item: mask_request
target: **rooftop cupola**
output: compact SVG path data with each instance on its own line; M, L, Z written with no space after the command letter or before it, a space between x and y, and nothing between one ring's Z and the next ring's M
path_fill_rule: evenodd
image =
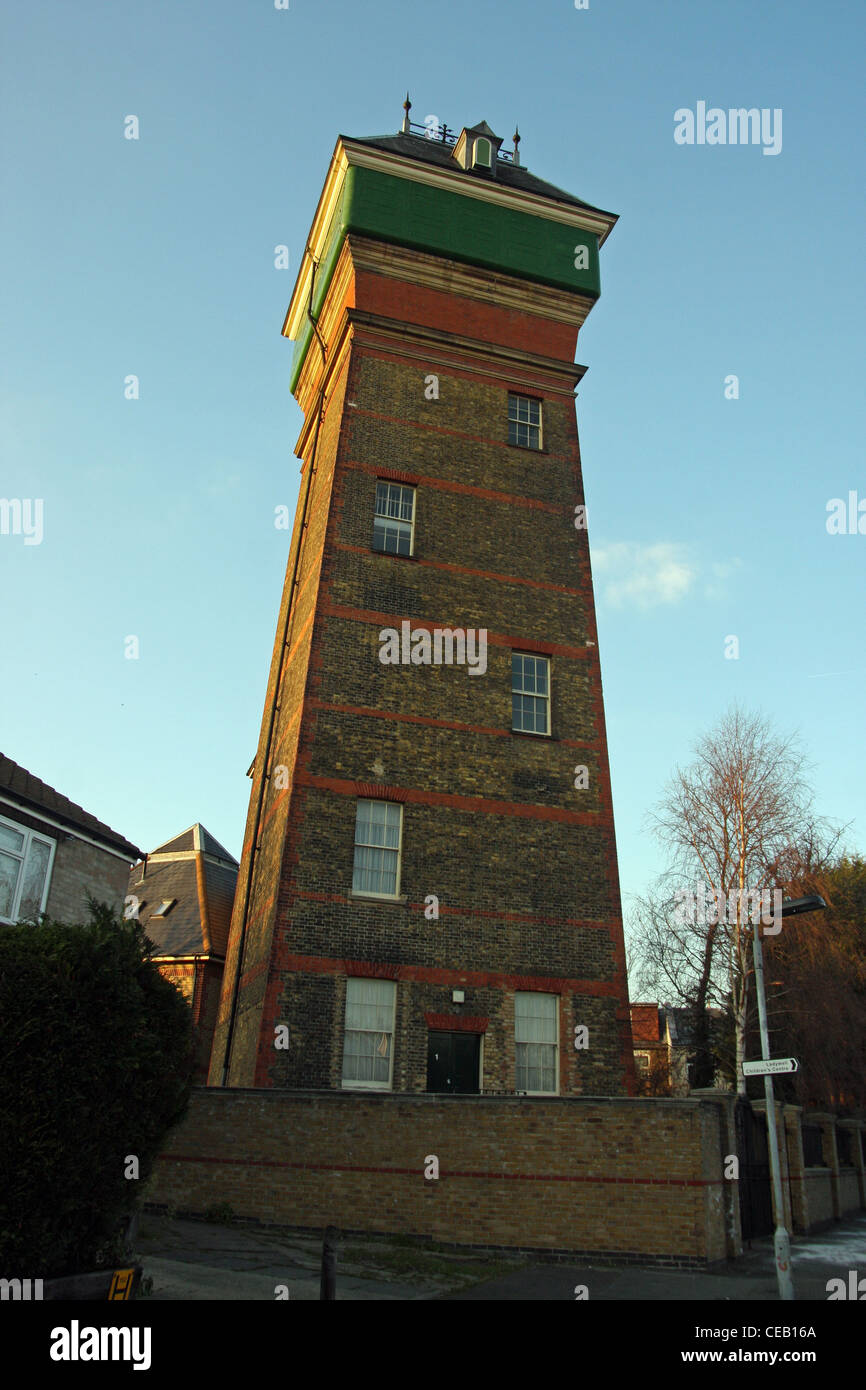
M496 136L485 120L473 127L462 129L453 151L453 157L464 170L487 173L495 178L496 166L502 139Z

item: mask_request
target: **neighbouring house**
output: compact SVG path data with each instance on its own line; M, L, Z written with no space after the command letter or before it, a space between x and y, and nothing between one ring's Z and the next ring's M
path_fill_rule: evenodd
M10 923L37 918L43 913L62 921L81 921L87 917L87 895L121 912L130 866L143 852L87 811L4 755L0 753L0 922Z
M671 1063L666 1035L664 1012L657 1003L634 1003L630 1007L636 1078L638 1094L651 1095L671 1095Z
M654 1003L634 1003L630 1006L634 1055L638 1094L688 1097L693 1083L694 1025L689 1009ZM722 1010L711 1007L708 1011L714 1053L718 1057L722 1054L725 1043L725 1016ZM716 1089L732 1089L731 1081L718 1064L713 1084Z
M191 1005L197 1037L196 1083L206 1082L221 987L239 863L203 826L197 823L147 855L128 872L126 916L136 916L155 947L152 957L162 972L178 986Z

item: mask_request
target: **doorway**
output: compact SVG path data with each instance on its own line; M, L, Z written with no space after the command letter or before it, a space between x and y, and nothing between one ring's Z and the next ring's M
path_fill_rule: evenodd
M428 1039L427 1092L477 1094L480 1090L480 1051L481 1035L463 1032L429 1031Z

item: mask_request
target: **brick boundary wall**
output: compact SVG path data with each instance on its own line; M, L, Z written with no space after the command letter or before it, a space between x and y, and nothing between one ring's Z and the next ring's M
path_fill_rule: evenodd
M827 1168L811 1168L804 1171L804 1185L808 1216L808 1224L805 1229L810 1233L824 1229L832 1225L836 1219L834 1211L832 1180L832 1173Z
M347 1233L404 1234L456 1246L517 1251L571 1259L701 1268L741 1252L738 1222L730 1222L737 1191L722 1175L727 1133L723 1103L702 1099L475 1096L208 1088L195 1088L188 1112L157 1161L145 1196L148 1207L201 1216L215 1203L228 1203L242 1220L317 1232L330 1223ZM430 1155L439 1159L438 1181L424 1176Z
M841 1217L860 1209L861 1205L857 1171L854 1167L840 1169L839 1189L840 1193L840 1213Z

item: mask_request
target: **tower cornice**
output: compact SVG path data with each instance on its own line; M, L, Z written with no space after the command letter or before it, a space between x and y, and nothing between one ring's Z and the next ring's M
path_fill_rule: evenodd
M301 331L309 302L314 269L321 261L327 248L333 218L338 209L348 170L352 166L390 175L424 186L583 231L591 232L601 247L618 219L616 215L598 210L568 205L529 191L469 177L459 167L452 170L432 166L392 152L375 149L342 136L337 140L282 330L282 336L295 340Z
M355 268L397 278L451 294L457 294L479 301L572 324L579 330L596 301L592 297L554 287L527 282L521 278L464 263L449 262L440 256L381 242L351 233L347 238Z
M514 277L494 275L476 268L349 234L345 240L316 324L327 356L316 348L307 354L294 391L307 420L294 450L302 457L314 415L314 400L324 380L326 390L356 325L373 325L396 346L404 357L415 356L429 364L450 362L469 371L491 370L493 363L514 382L529 386L526 369L545 374L548 388L573 390L587 369L573 362L573 339L594 301L567 291L541 286L528 286ZM573 330L568 359L534 352L525 341L511 345L479 339L431 325L398 323L372 310L358 295L353 281L360 270L430 287L452 297L456 295L549 322L552 328L567 325Z

